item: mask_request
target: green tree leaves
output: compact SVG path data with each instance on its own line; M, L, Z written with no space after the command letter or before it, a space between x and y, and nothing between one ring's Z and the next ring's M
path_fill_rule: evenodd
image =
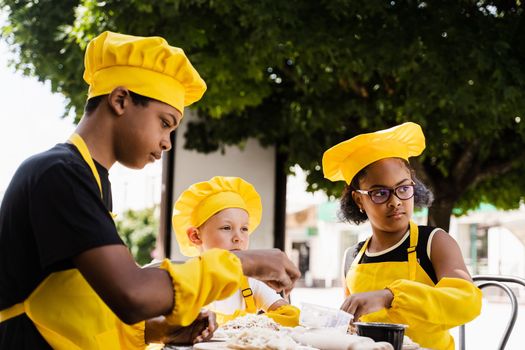
M158 215L155 215L156 207L139 210L128 210L117 216L116 221L117 231L131 252L138 264L143 265L151 262L153 258L152 254L155 247L157 235L159 228Z
M308 172L309 189L338 194L343 186L324 180L320 166L323 152L332 145L363 132L373 131L411 120L421 124L427 137L427 149L414 163L418 175L434 189L437 204L429 211L431 222L447 228L448 224L447 213L438 211L458 206L465 212L488 200L502 208L517 208L525 190L521 174L525 171L525 115L525 24L522 4L518 1L353 1L347 0L313 1L234 0L224 1L187 0L131 1L38 1L0 0L9 9L11 26L3 30L10 42L20 49L19 69L52 81L54 90L64 93L80 117L87 87L81 79L82 47L103 29L138 35L161 35L174 45L182 47L208 84L206 96L193 107L199 109L200 121L189 126L186 147L209 152L231 144L242 144L248 137L255 137L264 145L277 145L290 165L298 164Z

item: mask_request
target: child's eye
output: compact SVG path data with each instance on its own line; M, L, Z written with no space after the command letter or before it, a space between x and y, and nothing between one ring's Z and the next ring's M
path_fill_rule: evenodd
M165 128L169 128L170 126L170 124L164 119L162 119L162 127Z
M377 197L383 197L388 195L389 193L390 192L386 189L379 189L377 190L371 191L372 196Z
M224 226L220 228L223 230L229 230L232 228L229 226Z
M242 227L242 231L244 232L248 232L248 227Z
M407 186L403 186L399 187L399 191L403 192L401 193L408 192L410 188L410 187L411 186L405 185Z

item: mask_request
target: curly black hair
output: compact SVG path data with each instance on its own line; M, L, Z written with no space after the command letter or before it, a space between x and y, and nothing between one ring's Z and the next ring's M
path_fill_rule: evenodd
M346 222L358 224L365 222L369 219L365 212L361 212L359 208L353 199L352 194L354 190L359 189L359 181L366 175L368 166L357 173L352 180L350 184L345 187L340 202L340 209L338 215L339 219ZM414 169L410 166L409 162L404 159L399 158L405 165L410 172L412 179L415 183L414 190L414 205L417 209L428 207L433 203L434 196L431 190L416 177Z

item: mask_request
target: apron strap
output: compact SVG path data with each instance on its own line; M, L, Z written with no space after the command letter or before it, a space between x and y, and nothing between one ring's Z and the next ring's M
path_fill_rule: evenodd
M80 153L85 162L87 163L90 168L99 188L101 198L103 198L102 187L100 177L93 160L91 156L88 148L81 136L76 133L74 133L70 136L69 140L77 149ZM111 212L109 213L114 219L117 215Z
M256 308L252 290L249 284L248 279L245 275L241 279L241 293L244 299L246 306L246 312L251 313L256 313Z
M78 150L90 168L94 176L100 191L101 197L103 197L100 177L93 160L87 147L87 146L81 136L76 133L74 133L70 136L69 140Z
M370 237L368 238L367 238L365 242L361 248L357 255L352 262L351 267L353 267L355 268L358 264L367 248L369 241L372 238Z
M410 244L407 250L408 259L409 277L410 281L415 281L416 277L417 259L417 254L416 249L418 242L418 226L412 221L410 221Z
M23 302L14 305L6 309L0 311L0 323L1 323L15 317L25 313L25 307Z

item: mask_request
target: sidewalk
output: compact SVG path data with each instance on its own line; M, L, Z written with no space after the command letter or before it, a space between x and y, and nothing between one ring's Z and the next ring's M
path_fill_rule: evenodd
M466 325L466 350L488 350L497 349L501 338L502 333L506 326L510 312L510 304L490 302L483 298L482 312L479 318ZM312 303L329 307L339 308L343 301L343 293L342 288L295 288L291 294L291 303L300 307L302 302ZM517 319L513 331L505 349L508 350L518 350L525 349L525 314L525 305L520 303ZM458 328L450 330L458 344Z

